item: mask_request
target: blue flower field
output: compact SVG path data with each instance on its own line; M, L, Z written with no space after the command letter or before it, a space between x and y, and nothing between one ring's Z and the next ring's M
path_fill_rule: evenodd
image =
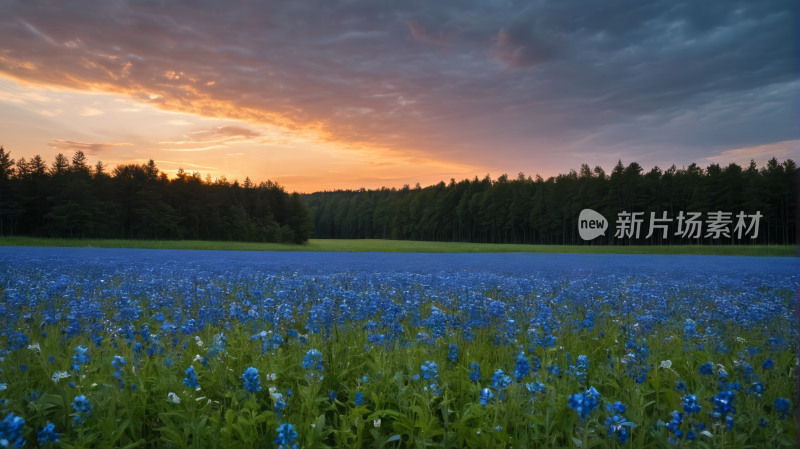
M799 259L654 255L554 254L296 253L0 247L0 447L151 448L525 448L544 447L613 448L769 448L795 445L794 312L800 279Z

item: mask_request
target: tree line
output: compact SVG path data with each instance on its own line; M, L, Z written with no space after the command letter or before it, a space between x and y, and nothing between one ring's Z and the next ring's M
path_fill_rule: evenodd
M313 226L306 208L297 192L290 194L279 184L269 181L257 185L248 178L242 184L229 182L224 176L214 180L208 175L204 180L198 172L190 174L180 169L173 180L160 171L153 160L143 164L120 164L110 171L101 161L90 167L84 152L78 150L71 159L59 153L50 166L38 155L29 159L12 160L10 153L0 146L0 236L39 236L73 238L173 239L230 240L259 242L302 243L310 237Z
M519 174L515 179L505 174L494 180L487 174L483 179L452 180L423 188L418 184L414 187L326 191L301 195L314 222L314 238L362 239L367 238L458 242L548 244L795 244L797 231L796 164L790 159L780 162L773 157L760 169L753 160L745 167L734 163L724 166L713 164L703 168L694 163L684 168L671 167L665 171L657 166L646 172L636 161L625 166L620 160L608 174L599 165L593 169L584 163L580 169L546 179ZM726 226L729 236L708 236L705 226L700 237L678 233L678 218L681 212L701 212L703 221L718 211L731 213L731 223ZM609 222L609 232L595 240L585 241L578 234L578 216L583 209L591 209L603 215ZM616 239L615 232L622 213L639 212L644 221L639 238L625 234ZM740 239L734 232L739 212L760 217L748 236ZM658 218L669 217L667 236L660 230L647 237L651 211Z

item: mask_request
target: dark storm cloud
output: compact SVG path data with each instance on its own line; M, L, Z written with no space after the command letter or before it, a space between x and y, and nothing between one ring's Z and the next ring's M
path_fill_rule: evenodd
M346 146L386 148L405 153L417 152L444 159L468 158L474 161L535 157L554 160L561 154L547 148L586 153L610 151L637 157L665 148L706 157L735 146L758 145L798 138L790 101L795 74L792 48L794 12L790 1L730 2L658 1L566 2L257 2L90 1L65 3L11 2L0 8L0 74L26 82L76 89L117 92L165 109L242 120L311 133Z

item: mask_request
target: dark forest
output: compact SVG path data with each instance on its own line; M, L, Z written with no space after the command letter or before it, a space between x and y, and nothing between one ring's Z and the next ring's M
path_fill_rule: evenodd
M188 174L181 169L173 180L158 169L153 160L141 165L122 164L109 171L100 161L90 167L84 153L79 151L70 159L59 153L50 166L39 156L15 161L7 151L0 146L0 236L12 235L79 238L234 240L257 242L302 243L310 237L312 228L308 213L298 194L289 194L281 185L268 181L257 185L246 179L243 184L229 182L223 177L213 181L209 176L203 180L199 172Z
M617 163L609 174L599 166L593 169L584 163L580 169L546 179L519 174L512 179L508 175L441 182L433 186L329 191L306 194L288 193L281 185L270 181L254 184L248 177L242 184L181 171L172 180L151 161L142 165L122 164L110 170L100 162L90 166L84 153L79 151L70 159L60 153L49 166L41 157L15 160L0 146L0 236L18 235L75 238L235 240L257 242L302 243L310 238L383 239L488 243L559 244L795 244L797 228L795 182L798 170L791 158L781 162L773 157L761 168L752 160L746 168L737 164L659 168L646 171L637 163ZM706 227L698 238L676 232L676 218L682 212L701 212L703 219L715 211L730 212L729 237L706 237ZM582 209L596 210L610 222L606 235L585 243L578 235L578 216ZM620 212L641 212L643 220L640 237L614 237ZM757 238L737 238L733 232L737 213L759 214ZM660 230L647 238L650 213L672 217L666 239Z
M312 193L302 196L314 221L314 238L366 238L489 243L572 244L794 244L796 239L795 188L796 164L790 159L780 162L773 157L763 168L752 161L748 166L712 164L703 168L694 163L684 168L671 167L665 171L656 166L647 172L636 161L625 166L620 160L608 174L600 167L591 168L584 163L580 169L546 179L519 174L513 178L503 175L493 180L488 174L482 179L443 182L426 188L405 186L401 189L345 190ZM661 218L664 211L673 219L681 212L701 212L704 221L708 212L731 212L734 217L729 229L733 230L738 212L761 215L757 238L723 238L706 238L705 226L700 239L675 235L677 223L673 222L665 240L661 231L646 239L651 211ZM578 218L580 211L587 208L599 212L609 221L610 229L606 236L585 243L578 235ZM614 239L618 212L644 212L641 238Z

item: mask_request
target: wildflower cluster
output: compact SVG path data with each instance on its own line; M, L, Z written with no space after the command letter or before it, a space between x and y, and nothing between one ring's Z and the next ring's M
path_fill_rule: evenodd
M580 420L585 420L594 410L598 408L601 397L598 391L593 387L591 387L583 393L576 393L568 397L568 408L575 410L578 414Z

